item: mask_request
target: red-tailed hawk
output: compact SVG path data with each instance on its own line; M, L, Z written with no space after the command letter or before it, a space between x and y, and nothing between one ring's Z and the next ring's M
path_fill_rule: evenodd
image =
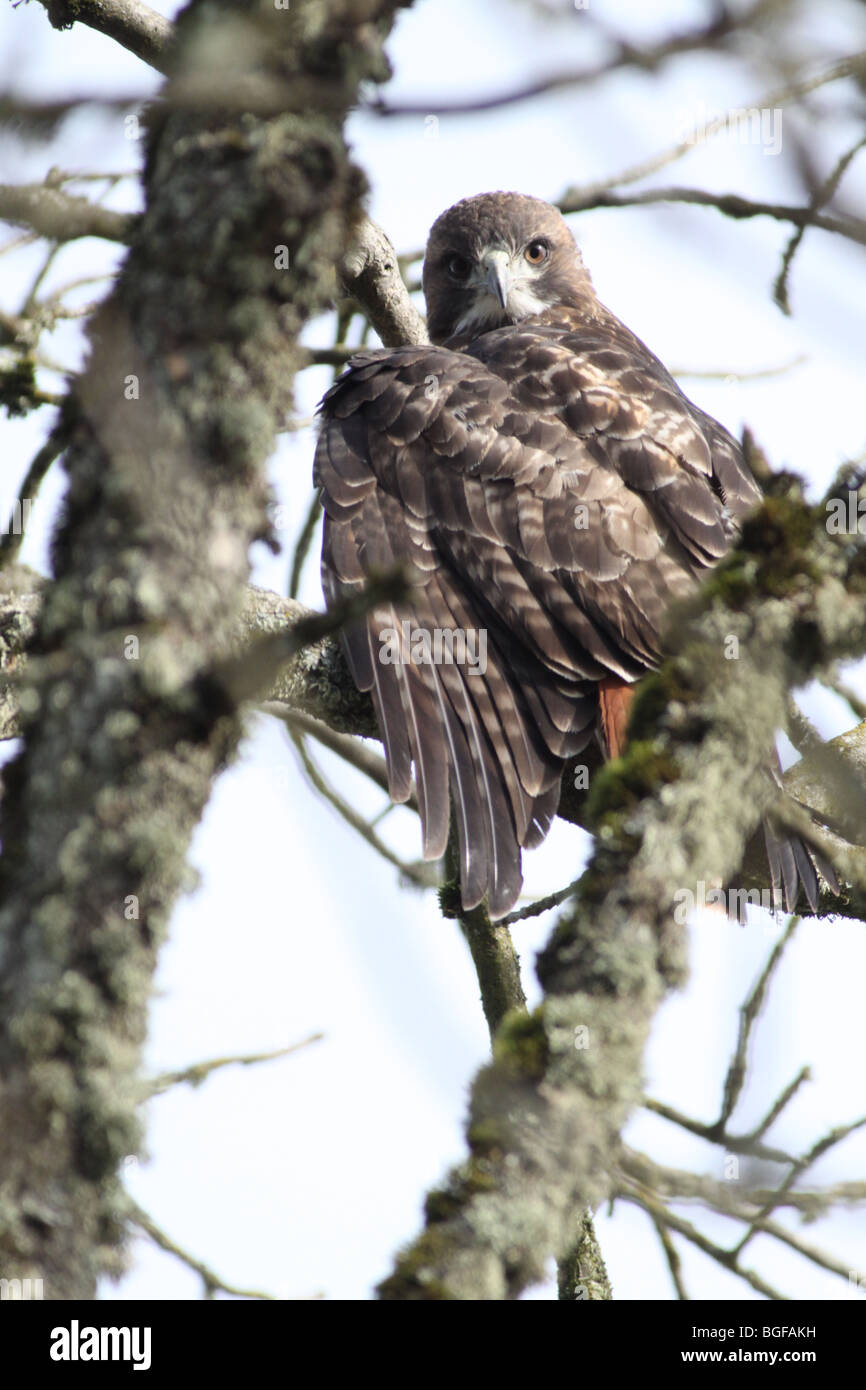
M322 573L328 603L362 585L369 574L407 563L416 582L410 602L380 606L343 638L357 686L371 691L386 752L391 797L407 800L414 768L426 859L438 859L446 848L452 803L459 837L461 892L466 909L487 898L492 919L511 909L521 888L521 849L542 841L557 810L564 763L596 735L608 757L622 749L632 684L659 663L659 634L670 602L688 594L734 542L739 521L761 498L738 444L725 429L688 400L663 365L597 298L575 242L557 209L540 200L512 193L494 193L463 200L439 217L429 235L423 274L431 346L360 352L326 396L314 471L325 509ZM819 887L813 854L799 841L783 841L767 832L773 881L792 906L801 880L813 907Z

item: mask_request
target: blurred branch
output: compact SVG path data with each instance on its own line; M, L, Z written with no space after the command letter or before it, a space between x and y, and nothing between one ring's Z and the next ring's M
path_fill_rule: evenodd
M156 957L174 904L188 883L187 850L216 778L237 750L243 729L235 701L260 680L276 677L282 656L325 631L319 618L251 640L249 667L234 663L252 543L269 538L266 463L291 396L299 333L332 299L334 270L357 223L364 177L352 161L341 130L362 85L386 77L383 44L400 0L337 1L286 10L195 4L185 11L187 70L151 110L143 213L113 290L92 321L85 367L74 383L75 417L63 460L69 484L52 542L52 573L31 629L25 684L16 688L22 710L21 747L7 766L0 815L0 1170L3 1174L0 1268L6 1278L42 1277L52 1299L90 1299L101 1276L121 1269L128 1214L121 1182L123 1163L141 1144L139 1066ZM0 665L15 665L27 614L14 572L0 573ZM57 103L32 124L35 108L6 99L0 110L25 130L50 128ZM321 640L297 652L288 670L321 671ZM261 248L285 243L292 272L286 275ZM212 58L216 44L227 66L215 81ZM254 595L253 614L269 607Z
M866 703L856 691L836 674L832 674L823 683L849 705L852 712L859 721L866 721Z
M736 1258L759 1231L763 1222L781 1204L784 1197L803 1173L830 1149L840 1143L851 1134L866 1126L866 1115L848 1124L834 1128L816 1142L808 1152L792 1163L788 1173L775 1191L770 1192L754 1217L750 1219L748 1228L732 1252Z
M139 0L40 0L45 8L52 27L61 30L71 28L76 20L114 40L126 49L160 72L167 73L167 59L173 36L173 26L168 19Z
M306 349L306 360L303 366L326 365L341 368L361 349L357 347L349 347L342 344L336 344L335 346L311 348Z
M816 213L833 198L844 175L857 153L866 146L866 135L842 155L826 180L814 193L809 205L811 212ZM799 227L790 240L783 255L781 267L774 285L773 298L783 312L790 315L790 307L788 293L788 280L793 260L804 236L806 228L805 225Z
M580 1203L593 1207L613 1190L621 1127L635 1101L636 1081L651 1020L666 991L682 982L685 970L683 933L673 910L684 885L729 881L742 860L744 842L774 799L762 768L790 691L806 682L815 668L866 650L863 543L830 535L822 509L805 505L788 479L745 523L739 543L665 640L666 660L635 695L626 754L603 770L593 790L594 850L572 905L561 915L536 965L545 1000L530 1017L508 1013L495 1036L493 1062L477 1075L471 1094L466 1158L427 1199L425 1228L400 1254L378 1293L387 1300L512 1299L539 1277L548 1256L564 1256L570 1238L564 1217ZM741 1248L726 1251L662 1207L649 1193L633 1193L656 1221L681 1233L769 1298L782 1295L740 1260ZM767 1156L801 1172L818 1150L794 1160L757 1140ZM739 660L724 659L731 633L739 641ZM709 1126L704 1135L718 1141L718 1126Z
M768 1300L784 1300L785 1296L753 1270L741 1265L737 1255L712 1240L701 1232L691 1223L675 1214L658 1201L653 1192L635 1187L625 1189L619 1194L622 1199L640 1207L646 1212L655 1227L679 1234L725 1269L736 1275Z
M807 1221L816 1220L837 1204L856 1206L866 1202L866 1179L830 1183L826 1187L788 1189L782 1194L768 1188L738 1180L723 1179L658 1163L645 1154L624 1146L621 1155L620 1164L623 1174L651 1190L659 1197L677 1201L699 1202L723 1215L743 1215L743 1219L750 1219L754 1212L776 1196L778 1208L791 1210Z
M749 103L733 107L704 124L695 126L687 136L661 152L626 168L618 174L593 183L568 189L558 205L563 212L571 212L598 205L593 200L604 193L641 180L678 160L722 131L732 129L753 118L755 113L784 107L828 84L851 77L862 78L866 71L866 50L840 60L812 75L764 94Z
M440 907L444 917L455 917L469 949L478 982L482 1005L495 1058L497 1035L505 1023L516 1029L532 1029L520 972L520 962L510 930L510 923L519 913L492 924L484 903L469 911L462 906L459 878L459 846L457 828L451 823L445 859L445 882L440 890ZM569 1223L577 1226L575 1241L560 1254L558 1261L558 1296L560 1301L576 1301L588 1296L595 1301L611 1300L612 1294L610 1282L595 1232L593 1213L578 1201Z
M864 1118L830 1131L799 1158L765 1145L764 1136L811 1078L809 1067L803 1067L772 1102L763 1119L746 1134L732 1135L728 1128L745 1082L748 1050L761 1008L799 919L792 917L773 947L762 972L741 1007L738 1034L724 1084L719 1118L710 1125L695 1120L647 1098L647 1108L721 1149L725 1159L724 1179L672 1169L632 1150L624 1149L620 1158L620 1180L615 1194L637 1202L648 1211L664 1243L674 1276L672 1231L683 1235L735 1273L751 1282L740 1262L744 1248L759 1233L778 1240L815 1265L848 1280L851 1265L806 1242L771 1218L779 1207L791 1207L805 1219L813 1219L839 1201L862 1203L866 1198L866 1183L835 1184L825 1188L795 1189L805 1171L825 1153L866 1123ZM679 1224L663 1203L684 1200L698 1201L711 1210L741 1222L746 1228L731 1247L703 1244L695 1238L696 1227L687 1223ZM738 1158L729 1169L734 1153L763 1164L772 1163L788 1169L776 1187L759 1186L758 1175L740 1177ZM675 1278L680 1297L685 1296Z
M759 979L740 1010L738 1033L735 1049L725 1080L722 1104L716 1127L720 1133L724 1132L740 1097L746 1077L747 1055L751 1034L767 993L773 973L777 969L786 948L792 938L800 919L792 915L784 932L776 944ZM769 1128L769 1122L763 1127Z
M270 714L286 722L295 732L312 736L323 746L367 777L387 795L389 790L387 766L384 758L370 749L367 744L354 737L337 732L318 719L302 711L293 711L275 701L262 703L259 707L264 713ZM414 789L408 800L402 804L405 808L417 812L419 807Z
M263 702L267 713L288 721L299 720L298 727L333 749L386 789L384 762L348 736L380 738L371 699L356 688L339 643L323 633L324 615L315 614L298 602L251 586L234 634L234 656L228 666L238 673L245 690L250 688L251 669L243 670L249 648L265 639L265 663L255 675L251 698ZM784 773L783 784L789 793L819 816L830 812L832 799L823 780L824 763L819 770L811 753ZM0 592L0 633L6 623L6 642L10 657L16 657L16 678L20 678L23 632L15 624L15 613L42 602L38 590L31 594L32 580L7 581L7 593ZM866 766L866 727L866 723L822 745L821 758L833 760L828 766L856 779L860 765ZM766 889L769 881L762 833L758 832L749 843L742 878L744 888ZM569 767L565 770L559 816L589 829L588 792L575 792ZM21 731L16 706L16 684L0 685L0 737L13 738ZM865 894L852 892L846 900L827 894L821 904L821 913L861 919L866 911ZM567 900L575 893L578 884L571 884L548 897L515 910L505 921L510 925ZM602 772L602 757L590 746L576 761L589 769L590 786ZM351 746L357 750L353 758L347 752ZM300 621L300 634L291 635Z
M787 1152L758 1140L753 1133L734 1135L720 1128L718 1122L708 1123L691 1118L671 1105L646 1096L643 1103L649 1111L677 1125L692 1134L711 1143L720 1143L732 1153L749 1155L775 1164L787 1164L795 1162L794 1158Z
M47 182L42 184L16 185L0 184L0 220L30 229L41 236L57 242L65 242L84 237L97 237L121 243L127 243L136 217L102 207L81 196L70 194Z
M294 731L290 725L290 734L306 777L311 786L368 845L388 863L397 869L403 879L417 888L428 889L437 886L438 876L436 865L423 862L409 863L400 859L378 835L373 827L328 782L307 752L303 735Z
M755 201L736 194L718 194L688 187L669 187L624 194L605 192L561 200L559 205L563 211L574 212L600 208L617 208L665 203L681 203L714 208L724 215L738 220L761 216L792 223L800 228L814 227L842 236L857 243L866 245L866 222L850 217L831 216L809 206L803 207Z
M323 508L317 490L312 495L309 507L294 548L289 583L289 596L296 599L299 590L304 566L317 531Z
M282 668L305 648L316 647L346 626L365 616L381 602L399 602L406 597L409 585L400 567L393 571L367 580L362 588L336 601L323 613L302 612L290 625L254 637L240 654L227 657L202 673L199 679L220 691L232 706L266 693L272 686Z
M689 1299L683 1276L681 1259L669 1232L664 1224L654 1215L650 1213L652 1222L664 1253L678 1299L684 1301Z
M746 370L720 369L700 369L674 366L669 368L671 375L678 379L685 378L695 380L715 380L731 383L749 382L783 376L809 360L806 354L801 354L785 363L775 366Z
M148 1097L156 1096L178 1085L187 1084L198 1087L215 1072L229 1066L248 1066L281 1059L322 1040L325 1034L314 1033L299 1042L277 1049L259 1053L238 1055L212 1059L193 1064L180 1070L157 1074L147 1085Z
M435 113L440 116L471 114L498 109L576 86L588 86L628 66L652 73L671 58L723 42L738 32L745 32L765 14L775 7L775 0L758 0L745 11L736 12L723 5L715 5L713 18L706 24L668 37L655 44L639 47L619 38L613 38L614 52L610 58L592 67L565 70L491 96L443 102L434 98L416 102L389 103L383 98L368 100L365 108L384 118L397 118Z
M180 1246L157 1225L147 1212L129 1199L128 1216L160 1249L173 1256L199 1276L203 1285L205 1298L210 1300L216 1292L222 1292L234 1298L267 1301L275 1300L275 1296L266 1292L239 1287L226 1282L207 1265Z

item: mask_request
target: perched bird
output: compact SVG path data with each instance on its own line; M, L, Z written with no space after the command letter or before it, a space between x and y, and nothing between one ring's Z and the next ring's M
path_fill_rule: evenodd
M469 909L486 898L494 920L512 908L522 886L521 849L542 841L557 810L564 764L596 735L609 758L622 751L633 684L658 664L660 631L670 602L689 594L734 543L739 522L761 497L737 442L723 427L687 399L663 364L598 300L576 244L558 209L534 197L498 192L465 199L443 213L431 228L422 275L431 345L360 352L324 398L314 472L325 510L321 579L328 604L363 585L367 576L404 562L415 581L409 601L382 605L343 636L349 664L358 688L371 691L386 752L391 797L405 802L415 773L425 859L437 859L446 849L452 805L457 824L462 902ZM798 840L783 840L766 827L772 879L791 906L800 882L814 907L818 889L815 854Z

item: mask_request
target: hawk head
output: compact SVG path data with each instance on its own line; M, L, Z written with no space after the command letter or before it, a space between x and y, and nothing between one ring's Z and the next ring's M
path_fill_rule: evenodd
M495 192L465 199L444 212L434 223L428 240L423 271L423 283L431 342L439 345L457 336L474 335L526 319L558 304L579 307L598 303L576 244L558 209L539 199L514 193Z

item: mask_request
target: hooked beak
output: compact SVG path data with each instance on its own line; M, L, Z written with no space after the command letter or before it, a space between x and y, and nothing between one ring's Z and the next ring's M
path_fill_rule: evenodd
M486 284L488 289L495 297L503 309L507 308L507 303L511 287L511 276L509 266L509 254L504 250L490 250L484 258L483 264L487 272Z

